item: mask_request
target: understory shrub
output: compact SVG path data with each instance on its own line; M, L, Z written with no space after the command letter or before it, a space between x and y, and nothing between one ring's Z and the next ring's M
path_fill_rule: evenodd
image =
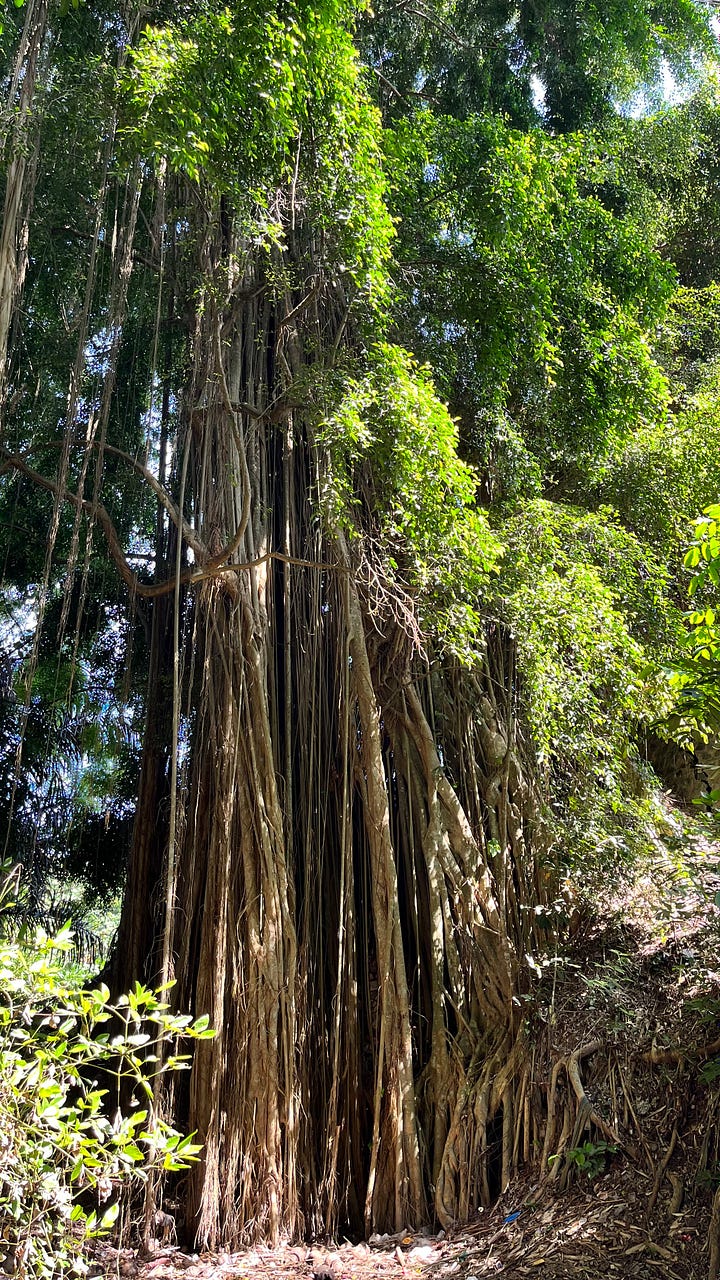
M112 1002L106 985L88 991L70 984L65 963L74 943L68 926L52 938L43 932L12 934L7 910L16 875L5 867L0 873L0 1269L7 1274L50 1280L69 1273L82 1276L88 1269L83 1253L87 1240L110 1231L119 1216L122 1191L145 1180L151 1171L184 1169L201 1147L166 1123L160 1114L158 1080L165 1074L188 1066L188 1055L177 1051L179 1039L212 1037L206 1019L171 1013L162 991L140 987Z

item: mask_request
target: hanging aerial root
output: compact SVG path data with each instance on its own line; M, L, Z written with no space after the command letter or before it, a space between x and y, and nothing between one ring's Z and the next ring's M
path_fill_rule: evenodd
M561 1072L567 1069L566 1059L560 1058L553 1066L548 1092L546 1129L541 1158L541 1170L540 1175L542 1180L548 1177L552 1167L549 1163L556 1127L556 1099L558 1080Z

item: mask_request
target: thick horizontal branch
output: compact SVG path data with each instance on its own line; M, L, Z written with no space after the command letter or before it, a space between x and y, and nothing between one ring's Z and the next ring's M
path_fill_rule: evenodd
M380 84L407 106L411 106L407 99L411 97L423 101L428 102L440 108L441 104L435 97L417 90L405 90L405 93L399 89L377 68L373 68L375 76Z
M321 293L321 283L316 283L310 290L306 296L289 312L280 318L278 324L278 328L287 327L305 311L312 302Z
M180 580L182 585L193 585L228 574L258 568L271 562L277 562L294 567L314 569L328 572L341 573L348 572L342 564L309 560L288 555L279 551L271 550L249 561L224 563L220 565L210 565L194 571L189 571L182 575ZM167 594L173 590L176 584L176 578L152 587L149 592L154 595Z
M94 233L65 225L63 226L54 226L49 230L52 236L58 238L65 238L92 243L94 239ZM162 265L159 260L154 259L137 248L133 248L132 253L133 259L141 263L156 272L160 271ZM106 241L99 241L101 247L105 246Z
M257 568L272 561L277 561L292 566L337 572L344 572L343 566L327 562L306 560L276 551L269 551L249 561L207 565L198 569L190 569L181 574L179 580L174 576L159 583L147 584L141 582L131 567L122 548L116 529L106 508L100 503L95 504L60 486L56 482L36 471L22 457L0 446L0 456L3 460L0 473L11 469L23 475L39 487L55 495L98 521L106 539L109 552L122 578L132 593L147 599L170 594L179 586L190 586L231 573L236 573Z
M144 479L151 488L186 543L193 551L202 564L210 561L210 552L192 527L182 516L167 490L150 469L137 458L117 447L104 443L102 447L103 451L119 458ZM61 447L61 442L47 442L42 445L42 449L56 449ZM100 449L100 441L92 441L89 447ZM85 440L78 442L79 447L87 447Z
M123 550L113 522L107 510L102 504L83 499L68 489L60 487L56 482L36 471L22 457L0 446L0 458L4 459L0 472L12 469L28 478L35 484L97 520L103 530L110 554L123 580L132 591L142 595L147 594L148 588L140 583L128 562Z
M720 1053L720 1037L701 1046L686 1049L678 1048L661 1048L655 1045L647 1052L642 1055L643 1060L654 1065L681 1065L689 1060L703 1061Z

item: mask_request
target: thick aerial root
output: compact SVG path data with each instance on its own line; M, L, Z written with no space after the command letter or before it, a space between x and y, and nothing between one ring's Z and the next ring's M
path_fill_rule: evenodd
M481 1051L477 1050L466 1071L456 1082L455 1103L435 1189L435 1215L445 1230L457 1221L468 1220L480 1206L487 1207L496 1195L504 1191L520 1165L520 1152L530 1148L533 1118L528 1096L529 1074L525 1037L520 1033L509 1048L507 1039L503 1041L483 1059Z
M565 1059L559 1059L553 1066L548 1093L547 1116L544 1141L542 1150L540 1167L541 1171L540 1176L543 1181L550 1173L552 1167L549 1163L556 1130L556 1099L558 1080L561 1072L566 1069Z
M484 1052L478 1048L462 1074L455 1066L452 1084L455 1101L435 1189L435 1215L444 1229L472 1216L479 1206L486 1206L506 1188L518 1168L538 1162L540 1181L566 1187L576 1167L571 1153L583 1143L583 1133L593 1134L634 1161L641 1158L617 1120L612 1124L589 1098L582 1076L582 1064L605 1047L599 1040L584 1044L553 1064L548 1084L546 1113L543 1117L542 1094L530 1062L524 1035L517 1035L511 1045L507 1038ZM611 1053L607 1061L600 1059L600 1070L608 1088L613 1117L618 1111L618 1096L626 1098L625 1120L636 1113L627 1099L631 1089ZM658 1171L653 1205L667 1169L676 1144L672 1142ZM682 1202L682 1184L673 1179L673 1205ZM622 1082L622 1095L617 1086L618 1076Z
M594 1127L614 1149L624 1151L632 1160L638 1160L638 1154L631 1142L620 1134L594 1107L585 1089L581 1073L581 1063L604 1047L601 1041L593 1041L577 1048L565 1058L558 1059L553 1066L548 1089L547 1118L540 1162L540 1181L554 1181L559 1178L561 1187L566 1185L571 1171L567 1156L579 1143L583 1132ZM571 1092L566 1095L563 1105L561 1131L557 1138L559 1117L558 1096L560 1077L565 1073ZM623 1093L627 1089L621 1072ZM615 1081L609 1068L608 1079Z
M618 1147L625 1146L629 1154L635 1154L613 1129L597 1112L592 1106L583 1085L580 1073L580 1061L602 1048L602 1042L594 1041L574 1051L568 1059L567 1067L568 1077L575 1093L580 1109L579 1118L583 1119L583 1128L589 1122L595 1125L613 1145Z
M682 1065L689 1061L704 1061L720 1053L720 1037L701 1046L692 1049L674 1048L668 1048L662 1049L655 1045L646 1053L642 1055L643 1060L653 1065Z

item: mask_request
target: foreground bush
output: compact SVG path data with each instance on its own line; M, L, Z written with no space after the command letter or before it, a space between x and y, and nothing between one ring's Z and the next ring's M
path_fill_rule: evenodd
M81 1252L88 1239L109 1231L119 1216L121 1190L146 1179L152 1170L180 1170L198 1155L199 1146L163 1121L157 1108L159 1077L187 1065L187 1056L174 1051L179 1037L212 1037L206 1020L172 1014L158 992L140 986L111 1004L107 987L81 991L67 983L63 962L73 945L69 927L52 939L40 931L31 936L2 937L3 915L0 900L0 1268L5 1274L51 1279L69 1272L81 1275L88 1269ZM7 897L7 876L0 897Z

